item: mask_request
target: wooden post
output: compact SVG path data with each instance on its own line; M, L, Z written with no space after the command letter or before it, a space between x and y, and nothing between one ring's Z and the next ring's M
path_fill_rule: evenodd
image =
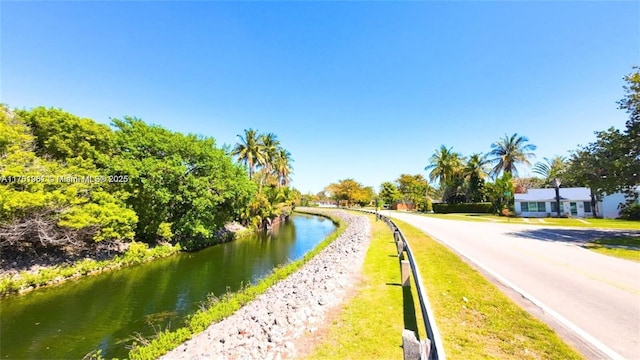
M404 328L402 335L403 360L424 360L428 359L429 353L429 349L428 344L429 340L423 341L418 341L417 337L413 331Z
M396 244L397 245L398 257L402 259L403 257L404 247L404 243L401 241L397 241Z
M401 260L401 269L402 287L406 287L410 286L410 279L411 269L410 264L408 260Z

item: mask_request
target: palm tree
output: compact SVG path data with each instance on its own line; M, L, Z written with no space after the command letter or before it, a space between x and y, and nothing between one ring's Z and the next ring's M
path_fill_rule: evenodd
M273 164L273 170L278 180L278 187L282 186L287 186L290 180L290 176L292 169L291 162L293 162L290 152L283 148L279 148L276 153L275 158Z
M255 167L264 163L265 161L264 146L261 140L261 135L260 137L255 129L244 129L244 137L240 135L237 135L240 140L235 146L231 153L233 155L237 156L239 161L244 163L248 167L250 180L253 178Z
M272 174L273 167L280 147L280 142L275 134L272 133L262 134L258 137L262 145L262 153L263 161L259 165L265 170L261 172L260 181L260 187L262 187L263 183L269 181L269 178Z
M470 156L465 165L463 172L465 178L470 179L474 178L483 180L487 177L489 172L488 168L487 168L491 161L489 160L487 155L483 155L482 153L475 153Z
M482 201L482 195L480 191L483 185L485 179L488 175L489 170L488 167L490 161L487 156L480 153L476 153L471 155L462 170L462 174L467 182L469 193L469 197L471 201Z
M452 148L448 148L443 144L439 149L435 150L433 155L429 158L429 165L425 166L425 170L431 170L429 173L429 180L433 182L438 179L443 196L443 202L449 193L447 188L459 173L462 167L463 159L459 153L452 151Z
M492 150L488 155L495 157L491 160L495 165L492 171L496 176L501 172L504 172L516 176L517 172L516 165L521 164L530 165L529 159L535 156L533 152L536 148L535 145L528 143L528 138L524 136L519 136L516 132L511 136L505 135L504 137L491 145Z
M433 182L437 179L441 186L453 178L454 174L462 165L462 158L460 154L452 151L452 148L448 148L443 144L439 149L435 150L433 155L429 158L429 165L425 166L425 170L431 170L429 173L429 180Z
M280 142L275 134L270 133L260 135L260 140L263 145L263 154L264 160L262 164L266 169L269 174L272 168L278 152L280 148Z
M567 165L565 157L557 155L550 159L545 157L543 162L537 162L533 167L532 172L539 175L543 177L546 185L550 185L555 178L559 179L563 179L566 169Z

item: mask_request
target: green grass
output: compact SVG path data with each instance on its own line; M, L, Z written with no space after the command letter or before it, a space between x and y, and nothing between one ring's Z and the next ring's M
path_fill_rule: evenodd
M345 226L337 219L331 218L338 225L338 229L321 242L318 246L308 253L301 259L277 268L269 275L261 280L257 284L249 286L237 292L228 294L219 299L213 299L202 309L188 317L183 327L173 330L160 331L154 338L145 340L140 343L134 343L128 357L132 359L155 359L165 354L204 330L210 325L231 315L243 306L262 294L269 288L299 269L336 239L345 230ZM317 215L326 216L321 214L311 213Z
M585 247L591 250L602 254L640 262L640 237L618 237L614 238L605 238L596 240L590 243L585 244ZM611 248L607 247L606 245L623 246L635 247L637 249Z
M414 305L418 302L410 287L404 288L400 286L400 270L394 240L388 227L383 221L375 221L373 216L368 216L372 225L371 241L362 270L362 281L357 284L354 297L348 300L322 337L321 342L307 358L312 359L401 359L403 355L402 350L402 332L405 327L415 330L417 325L422 322Z
M423 278L424 286L436 318L436 321L442 336L446 354L450 359L582 359L583 357L572 348L563 342L551 328L525 311L512 301L479 273L446 248L419 230L403 222L394 219L405 235L411 247Z
M640 229L640 221L612 219L602 219L588 218L584 219L568 218L524 218L518 217L510 218L489 214L454 213L446 214L432 214L416 213L424 216L442 219L471 221L482 222L494 222L520 224L540 225L551 226L564 226L588 228L626 229Z

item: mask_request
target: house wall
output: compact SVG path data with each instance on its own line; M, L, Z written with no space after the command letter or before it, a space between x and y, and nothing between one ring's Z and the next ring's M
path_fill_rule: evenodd
M515 201L514 207L516 215L524 217L538 217L557 216L557 212L552 211L552 201L545 201L545 212L522 212L521 201ZM560 201L561 211L561 215L567 215L571 214L571 208L570 203L575 202L576 204L577 214L572 216L582 217L589 216L593 216L592 212L585 213L584 204L584 200L579 201Z
M619 205L625 202L625 197L623 193L616 193L614 194L608 195L603 198L601 205L602 216L605 218L619 218Z
M545 212L522 212L521 201L516 201L514 204L514 209L517 216L528 217L547 217L550 212L550 204L547 202L545 202Z

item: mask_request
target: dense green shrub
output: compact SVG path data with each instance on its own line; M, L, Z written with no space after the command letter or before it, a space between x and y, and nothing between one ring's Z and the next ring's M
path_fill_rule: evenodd
M433 204L433 211L436 213L492 213L492 203L488 202L483 202L481 203L459 203L453 204L441 203L437 203Z
M635 220L640 220L640 204L632 204L634 205L627 206L622 209L620 214L622 219Z

